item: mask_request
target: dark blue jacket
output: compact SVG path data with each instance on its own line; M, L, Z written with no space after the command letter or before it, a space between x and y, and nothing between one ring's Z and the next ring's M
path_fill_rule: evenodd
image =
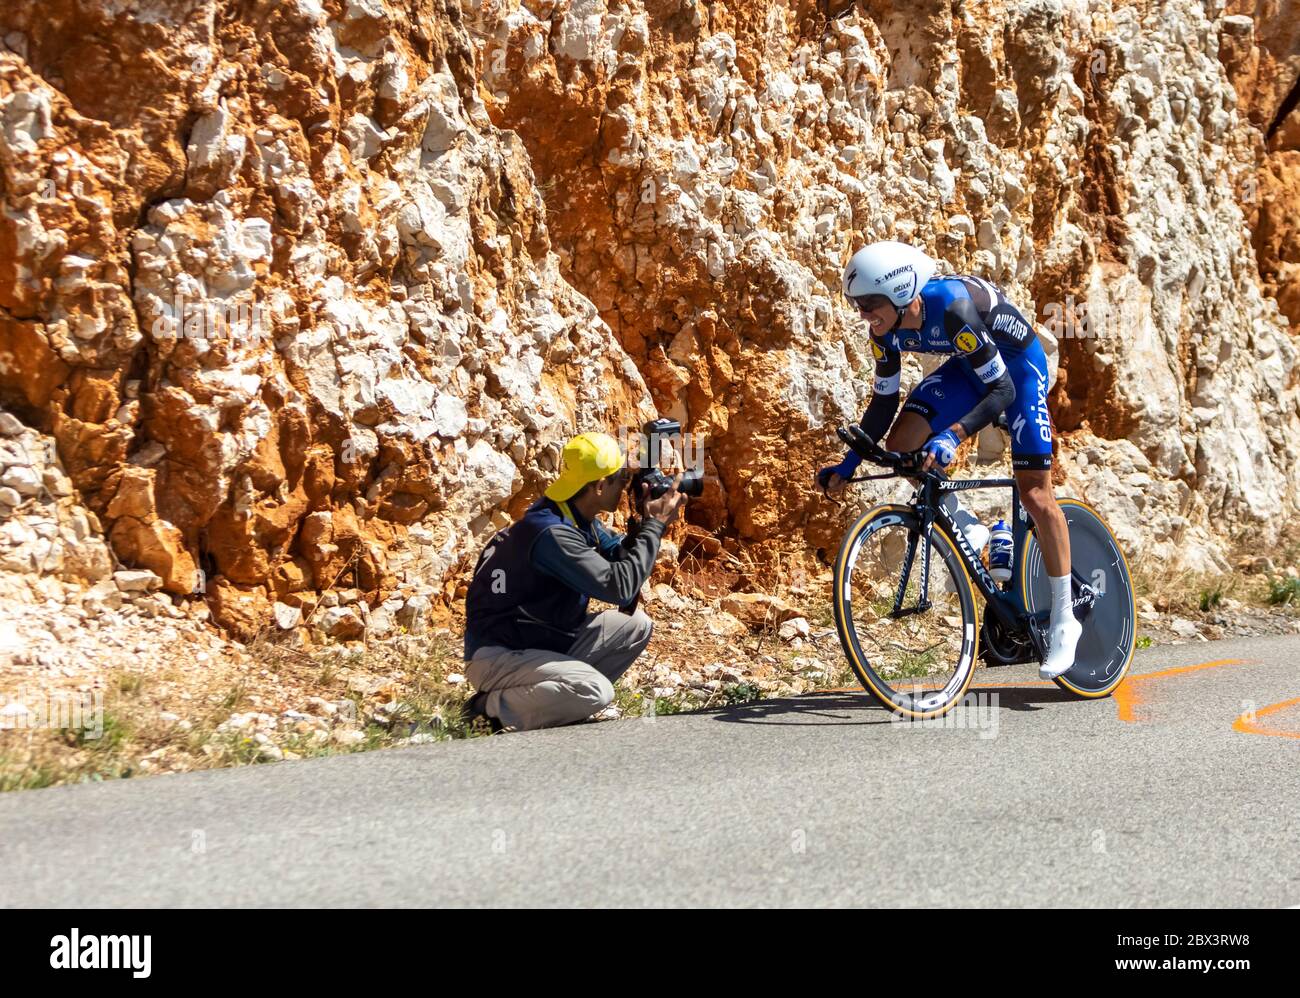
M512 649L540 649L567 652L586 618L591 597L621 606L631 604L653 567L665 525L657 519L643 519L637 530L624 538L610 533L597 521L587 521L569 506L543 497L533 504L519 521L494 535L479 557L466 597L465 659L469 660L480 647L494 645Z

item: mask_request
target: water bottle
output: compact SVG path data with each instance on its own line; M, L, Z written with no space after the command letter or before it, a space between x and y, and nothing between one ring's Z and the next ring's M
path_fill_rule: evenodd
M1002 583L1010 579L1012 574L1013 542L1013 532L1000 518L991 531L989 565L990 573L995 580Z

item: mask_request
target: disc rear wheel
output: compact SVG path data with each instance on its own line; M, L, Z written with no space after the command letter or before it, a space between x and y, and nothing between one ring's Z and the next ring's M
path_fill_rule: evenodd
M1075 665L1067 672L1054 680L1058 686L1080 696L1094 698L1109 695L1123 679L1130 664L1136 640L1136 612L1133 590L1126 559L1118 542L1098 513L1086 504L1073 498L1058 500L1069 527L1072 573L1093 589L1097 596L1090 611L1079 615L1083 629L1076 651ZM1025 607L1032 614L1051 609L1050 585L1040 546L1031 530L1020 556L1022 560L1020 576Z

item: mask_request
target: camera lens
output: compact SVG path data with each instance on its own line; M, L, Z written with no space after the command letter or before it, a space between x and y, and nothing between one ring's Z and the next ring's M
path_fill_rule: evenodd
M702 472L684 472L678 485L678 492L692 498L702 495L704 483Z

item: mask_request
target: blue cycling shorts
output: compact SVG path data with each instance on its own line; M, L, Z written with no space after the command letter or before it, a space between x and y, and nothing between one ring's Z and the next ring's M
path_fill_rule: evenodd
M1011 436L1013 467L1018 470L1041 470L1050 468L1052 463L1052 428L1047 404L1048 372L1046 357L1036 338L1028 348L1018 354L1001 353L1016 388L1016 398L1005 411L1007 428ZM933 434L945 430L969 413L985 395L987 388L968 372L964 360L955 355L923 380L910 394L902 411L917 413L927 420Z

